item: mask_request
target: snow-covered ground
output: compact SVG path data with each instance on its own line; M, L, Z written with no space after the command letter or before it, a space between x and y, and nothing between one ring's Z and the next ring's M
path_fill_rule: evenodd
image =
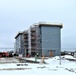
M74 58L71 56L65 55L67 56L62 56L61 59L61 66L60 63L59 65L60 61L58 56L51 58L45 59L46 64L38 63L40 64L26 63L17 63L19 62L13 63L6 63L2 64L1 62L0 66L0 75L18 75L16 74L21 75L21 74L25 75L23 74L28 75L42 75L40 74L45 75L52 75L50 74L55 75L76 75L76 61L70 61L66 59L76 59L76 58ZM26 58L29 60L35 60L35 58ZM41 59L38 59L36 60L41 62ZM0 61L2 61L2 59L5 60L3 58L1 59L0 57ZM17 65L21 64L20 65L20 66ZM17 61L19 60L14 60Z

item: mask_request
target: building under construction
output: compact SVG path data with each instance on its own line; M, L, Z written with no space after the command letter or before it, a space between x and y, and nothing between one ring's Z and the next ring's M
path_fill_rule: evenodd
M15 48L17 52L18 50L19 54L23 54L21 55L26 56L29 54L32 56L35 56L37 54L40 56L42 56L43 53L45 56L54 56L58 55L56 56L60 55L61 49L61 32L62 24L48 23L39 23L35 24L31 26L30 27L29 29L24 31L20 34L20 33L17 34L15 38L16 40L16 42L15 47L17 44L22 45L22 46ZM21 42L17 41L20 36L22 36L21 40L20 38Z

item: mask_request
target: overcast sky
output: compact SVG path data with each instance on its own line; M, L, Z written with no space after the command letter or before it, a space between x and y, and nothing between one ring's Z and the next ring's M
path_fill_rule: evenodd
M63 29L61 31L61 44L62 48L76 48L76 0L0 0L0 47L14 47L14 40L15 42L14 38L18 32L18 31L22 31L28 29L33 23L37 23L42 21L43 22L49 22L62 23L63 25Z

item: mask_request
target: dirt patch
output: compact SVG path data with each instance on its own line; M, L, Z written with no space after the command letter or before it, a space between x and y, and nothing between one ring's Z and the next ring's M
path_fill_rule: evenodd
M68 70L70 72L76 73L75 69L69 68L71 69L65 68L65 70Z
M70 59L66 58L67 60L72 61L76 61L76 59Z
M43 66L42 67L38 67L36 68L41 68L42 69L47 67Z
M33 68L3 68L5 69L0 69L1 70L10 70L8 71L13 70L31 70Z
M28 64L17 64L17 66L28 66Z

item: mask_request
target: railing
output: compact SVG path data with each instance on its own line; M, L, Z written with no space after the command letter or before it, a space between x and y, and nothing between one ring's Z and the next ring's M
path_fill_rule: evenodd
M24 46L27 46L28 44L29 43L24 43Z
M35 32L36 30L37 29L33 28L32 27L31 32Z
M24 39L23 41L24 43L29 41L27 40L29 39Z
M31 39L36 39L36 37L31 37Z

